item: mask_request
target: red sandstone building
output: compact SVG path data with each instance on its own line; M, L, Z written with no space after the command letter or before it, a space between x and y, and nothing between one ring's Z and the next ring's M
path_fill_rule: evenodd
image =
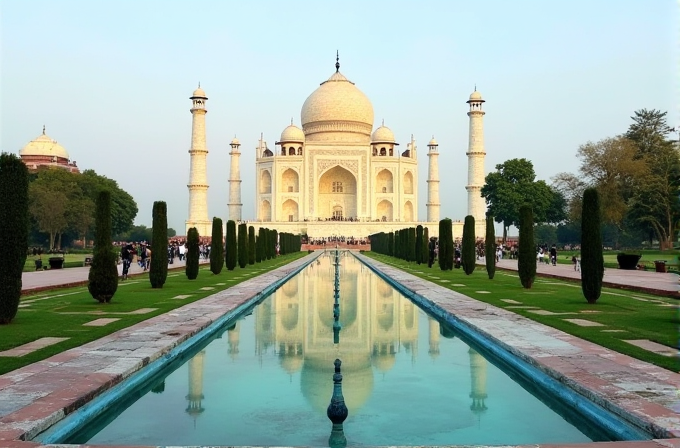
M45 134L45 128L44 125L42 134L28 143L25 147L20 150L19 155L30 171L35 171L46 168L56 168L68 170L68 171L78 173L79 171L75 161L70 161L69 155L65 148Z

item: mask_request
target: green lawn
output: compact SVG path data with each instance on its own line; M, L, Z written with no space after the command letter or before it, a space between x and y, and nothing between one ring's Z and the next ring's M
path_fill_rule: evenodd
M419 265L394 258L365 251L365 255L480 301L505 309L616 351L676 372L680 370L680 358L659 355L629 344L623 340L647 339L672 348L678 346L678 306L680 302L676 299L656 296L624 290L605 288L599 300L593 305L588 304L582 294L580 284L548 278L538 277L530 290L522 288L516 272L497 270L493 280L489 280L485 268L479 265L472 275L466 276L462 268L444 272L436 265L429 269L426 264ZM577 318L602 323L605 327L583 327L564 321L568 318ZM575 313L564 315L538 315L514 306L531 306L555 313ZM505 302L500 299L509 299L520 303L519 305Z
M68 337L69 339L21 357L0 357L0 374L4 373L47 358L55 354L97 339L121 329L203 298L305 256L308 252L298 252L273 259L231 271L224 270L218 275L211 274L208 265L201 265L198 278L191 281L187 279L183 268L169 271L167 282L162 289L152 289L147 274L140 274L120 283L117 291L110 304L100 304L91 297L86 286L56 289L22 297L18 314L10 324L0 326L0 351L16 347L43 337ZM121 319L102 327L83 326L83 324L99 318L119 318ZM148 314L115 314L131 312L143 308L157 308ZM191 295L183 300L171 299L179 295ZM207 291L200 289L209 286L216 289Z
M41 259L44 268L46 265L49 269L49 263L48 261L50 257L62 257L62 255L56 254L43 254L40 256L29 255L26 260L23 270L25 272L35 271L35 259ZM86 257L91 257L91 254L65 254L64 268L77 267L84 267L84 262Z
M664 260L669 271L678 273L679 267L679 261L680 251L676 250L665 251L655 250L643 250L641 251L629 251L633 253L638 253L642 255L639 263L646 265L646 270L651 271L655 269L654 261L659 260ZM604 259L605 267L612 268L618 268L617 256L621 251L604 251ZM573 255L580 256L580 251L558 251L558 264L572 264L571 259Z

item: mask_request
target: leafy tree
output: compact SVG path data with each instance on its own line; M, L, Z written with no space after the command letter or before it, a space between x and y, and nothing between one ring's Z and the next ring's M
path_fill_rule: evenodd
M240 268L245 268L248 264L249 257L248 248L248 231L246 223L241 223L238 227L238 263Z
M535 279L536 273L536 259L535 244L533 230L534 228L533 213L531 206L525 204L520 207L519 239L518 256L518 272L522 286L527 289L531 288Z
M75 231L78 238L83 240L83 247L86 247L87 239L87 235L94 222L94 218L93 211L95 207L94 203L90 198L80 195L80 197L74 198L70 201L67 209L66 216L69 228Z
M634 123L630 125L626 137L633 142L637 150L636 158L643 161L648 170L636 179L637 181L628 205L628 218L642 229L646 229L655 235L658 240L661 249L672 248L676 225L680 217L680 153L675 143L668 138L668 134L674 131L666 122L666 112L643 109L635 112L632 118Z
M101 303L109 303L117 290L118 282L117 256L112 247L111 230L111 193L106 190L99 192L96 203L95 236L95 242L92 263L89 271L88 280L88 289L93 298Z
M487 216L486 220L485 245L485 254L486 268L489 279L493 279L495 274L496 260L495 251L495 232L494 221L492 216Z
M171 238L175 237L177 234L176 230L172 228L168 228L168 237Z
M453 259L454 255L453 250L453 243L452 222L448 217L439 221L439 244L438 261L441 270L453 270Z
M496 172L489 173L485 179L485 184L482 188L481 194L485 199L488 206L488 213L495 218L496 222L503 223L505 241L508 227L512 225L519 226L519 216L518 210L522 204L529 203L533 205L536 222L558 222L565 219L567 213L564 209L565 199L559 191L549 186L542 180L536 181L533 165L528 159L510 159L502 164L496 165Z
M153 237L151 241L151 254L149 278L152 288L162 288L167 279L168 267L168 259L167 255L168 249L167 222L167 204L163 201L155 201L153 205L152 215Z
M112 230L113 234L122 234L132 229L134 220L138 212L138 208L136 203L130 194L120 188L115 180L110 179L104 176L96 174L93 170L84 170L79 176L79 182L85 195L92 199L96 198L96 194L99 190L106 189L111 192L112 204L111 208L112 214Z
M225 261L223 238L223 223L221 218L213 217L212 226L212 234L210 256L210 270L215 275L220 274L224 265Z
M49 245L50 249L59 248L58 240L58 236L68 228L68 219L67 214L69 199L69 195L74 194L74 184L64 181L60 178L43 173L42 176L37 179L30 184L29 189L30 204L29 207L30 213L37 224L39 231L49 233Z
M476 250L475 245L476 241L475 228L475 218L471 215L465 216L463 231L461 257L461 261L463 269L466 275L470 275L474 272L476 263Z
M581 275L582 291L588 303L593 304L597 301L601 294L602 282L604 271L604 264L601 231L601 225L599 197L598 191L592 187L584 191L583 201L581 253Z
M237 248L236 225L234 220L228 220L227 223L226 246L225 250L226 256L226 266L229 271L234 270L237 260Z
M197 278L199 271L199 233L195 227L188 228L186 246L187 246L185 272L188 280L193 280Z
M17 315L22 287L22 272L26 259L28 247L29 207L29 177L27 167L16 154L0 153L0 245L2 252L0 259L0 324L9 324Z
M553 225L547 224L542 224L535 226L534 231L535 242L539 244L551 244L557 242L557 227Z
M248 262L251 266L255 264L256 252L256 244L255 231L254 226L249 226L248 231Z

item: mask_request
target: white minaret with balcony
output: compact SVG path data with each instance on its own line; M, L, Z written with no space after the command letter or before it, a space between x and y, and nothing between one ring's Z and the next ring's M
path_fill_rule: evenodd
M186 233L190 227L196 227L200 236L210 236L212 231L212 223L208 218L207 192L208 188L207 175L207 156L205 118L207 111L206 107L207 97L204 90L199 87L195 90L190 98L192 102L192 134L191 147L189 151L190 157L190 176L188 185L189 193L189 216L186 222Z
M236 222L241 221L242 217L241 187L240 170L240 142L235 136L230 144L231 148L230 157L230 169L229 188L228 219Z
M438 144L433 135L433 137L428 144L428 150L429 166L427 183L428 185L428 198L426 206L427 210L427 222L439 222L440 217L439 183L438 152Z
M486 209L485 199L481 196L481 190L484 184L485 173L484 166L485 153L483 127L483 117L485 113L482 109L483 100L481 95L476 89L470 96L467 102L470 106L468 114L469 118L469 141L468 150L466 154L468 158L468 181L466 187L468 194L468 201L467 214L472 215L475 219L476 235L481 237L485 233L479 233L485 229Z

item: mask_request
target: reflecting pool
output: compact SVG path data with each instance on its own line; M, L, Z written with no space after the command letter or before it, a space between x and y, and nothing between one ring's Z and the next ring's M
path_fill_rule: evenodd
M334 344L334 259L328 254L319 258L195 354L187 363L155 382L151 390L116 416L117 412L89 425L69 443L136 445L230 445L327 446L332 425L325 414L333 391L333 360L342 359L342 389L349 414L343 428L349 445L496 445L548 443L576 443L605 438L591 432L587 436L518 384L458 337L452 329L437 322L347 253L339 259L339 343Z

